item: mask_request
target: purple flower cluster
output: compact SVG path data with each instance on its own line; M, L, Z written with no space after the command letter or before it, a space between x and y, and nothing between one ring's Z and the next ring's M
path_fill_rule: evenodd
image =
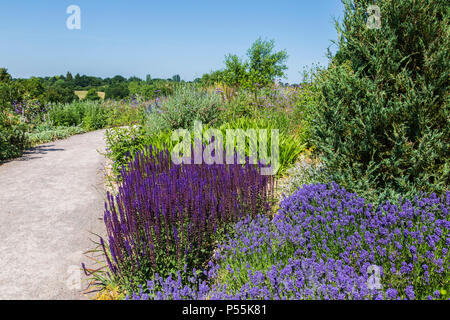
M273 177L260 175L260 167L253 165L176 165L172 163L170 152L166 150L161 151L155 150L150 146L137 154L129 165L121 171L122 183L116 196L108 195L104 216L108 237L108 246L101 240L109 268L114 276L128 281L132 277L146 280L151 278L156 271L171 270L185 266L196 266L204 256L209 257L218 233L223 232L226 226L234 223L250 212L254 215L269 208L269 201L273 194Z
M48 106L41 105L39 101L33 100L25 100L23 101L13 101L12 106L14 109L15 114L22 116L24 121L30 122L38 119L43 120L43 114L48 111Z
M236 224L233 234L226 243L220 245L215 257L216 263L210 262L209 270L201 277L196 278L189 284L170 279L154 278L148 287L150 294L135 294L130 298L167 299L408 299L447 298L438 294L450 286L448 248L450 244L449 230L450 226L448 210L450 205L450 191L440 198L433 194L422 198L416 197L414 201L400 199L396 205L388 202L376 207L335 184L306 185L281 202L278 214L272 219L262 215L255 218L250 217Z
M299 104L301 100L298 100L302 97L303 91L302 93L303 87L301 86L289 86L285 87L277 83L274 87L269 90L264 90L263 94L259 97L257 105L260 108L265 108L267 112L272 112L275 110L286 110L288 111Z

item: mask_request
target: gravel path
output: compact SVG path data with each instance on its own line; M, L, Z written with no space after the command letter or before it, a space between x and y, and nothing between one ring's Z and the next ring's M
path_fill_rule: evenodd
M87 281L80 269L81 262L90 262L83 254L87 250L96 247L91 240L99 240L91 233L104 234L104 227L102 219L105 196L103 178L104 158L98 151L105 150L104 130L74 136L39 146L25 153L22 158L0 165L0 299L88 299L81 291L86 288Z

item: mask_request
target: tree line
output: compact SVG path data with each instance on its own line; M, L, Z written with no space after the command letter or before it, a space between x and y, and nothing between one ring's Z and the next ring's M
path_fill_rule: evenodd
M177 85L191 81L183 81L179 74L167 79L153 78L147 73L145 80L135 76L127 78L120 75L104 78L93 76L74 74L68 72L64 75L59 75L48 77L32 77L28 79L14 79L8 72L6 68L0 68L0 101L3 105L8 104L20 103L25 101L36 100L43 104L52 103L68 103L79 98L74 91L89 91L84 99L96 100L100 99L97 92L105 92L105 99L122 99L130 96L137 95L150 99L160 96L170 95ZM212 71L193 81L196 85L207 87L221 83L232 87L255 91L262 87L268 86L275 81L286 77L285 72L287 68L286 63L288 56L285 50L275 51L275 45L273 40L265 40L258 38L248 50L246 60L235 54L225 55L224 68L220 70Z

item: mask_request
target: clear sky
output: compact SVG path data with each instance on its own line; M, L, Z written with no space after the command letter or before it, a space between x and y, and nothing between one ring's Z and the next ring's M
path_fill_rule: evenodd
M147 73L154 78L168 78L178 73L183 80L192 80L209 71L223 68L225 54L234 53L244 57L252 42L260 36L266 39L275 39L276 49L286 49L289 56L287 73L289 82L297 82L301 79L299 71L313 63L327 64L326 51L332 40L337 38L333 18L342 18L343 8L340 0L245 0L207 1L179 0L126 0L69 0L0 0L0 67L6 67L13 77L50 76L69 72L104 77L111 77L118 74L128 77L134 75L144 79ZM81 30L69 30L66 26L66 21L69 16L66 12L67 7L73 4L81 7Z

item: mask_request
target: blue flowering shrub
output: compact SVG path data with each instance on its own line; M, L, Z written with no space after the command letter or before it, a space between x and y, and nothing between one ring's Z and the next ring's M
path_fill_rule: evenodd
M335 183L305 185L281 202L279 211L273 219L262 215L256 218L243 220L235 226L233 235L220 245L206 272L195 271L188 284L181 281L181 273L164 279L157 275L147 283L147 287L129 297L133 299L446 299L450 284L449 269L450 224L448 211L450 203L450 191L440 198L433 194L418 196L412 201L401 199L395 204L388 201L376 207L354 194L348 192Z

